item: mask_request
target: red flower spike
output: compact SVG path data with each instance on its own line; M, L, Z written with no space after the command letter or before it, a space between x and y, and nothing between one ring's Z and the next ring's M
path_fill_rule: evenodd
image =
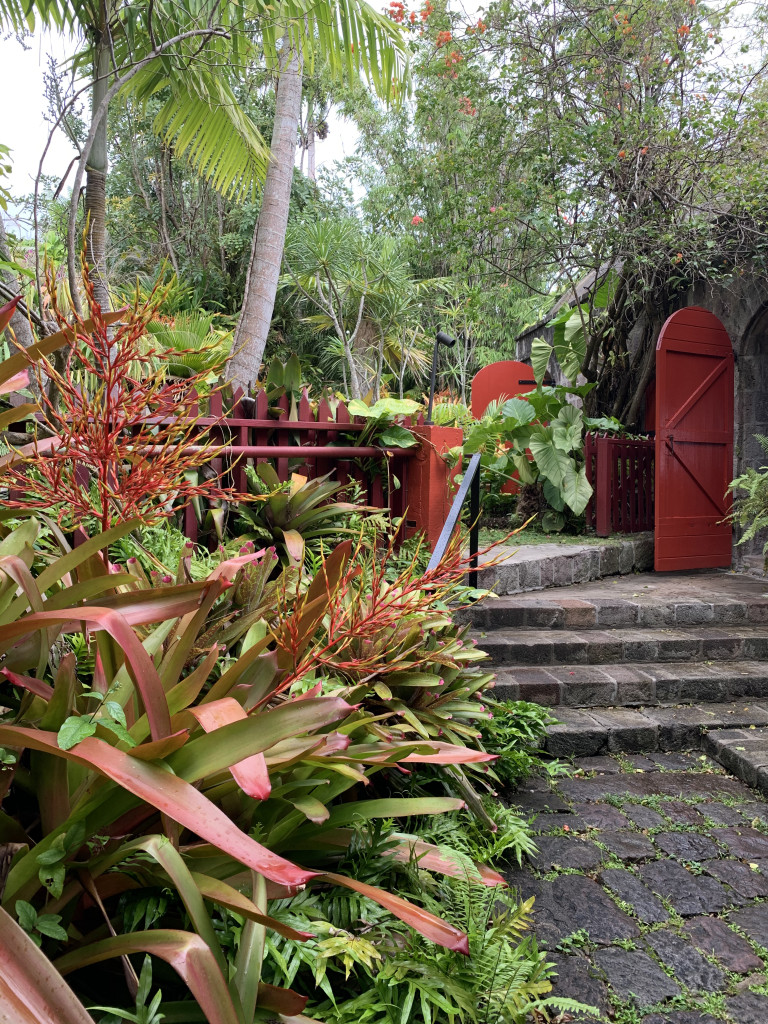
M58 521L80 522L97 517L101 530L135 518L147 524L166 518L198 496L221 500L248 500L220 483L219 477L193 484L190 473L209 463L219 450L210 443L210 427L199 426L200 414L196 384L202 385L202 377L170 382L165 377L162 354L145 348L146 329L164 294L156 287L147 302L134 305L110 337L83 257L83 285L93 329L86 331L84 319L76 316L71 326L57 304L57 290L49 267L48 282L52 313L61 327L74 327L77 341L64 351L63 368L42 357L30 367L41 394L42 422L55 443L44 451L42 445L22 462L8 468L5 479L10 489L22 492L22 497L5 499L6 507L57 510ZM91 392L84 392L79 384L85 372L97 381Z

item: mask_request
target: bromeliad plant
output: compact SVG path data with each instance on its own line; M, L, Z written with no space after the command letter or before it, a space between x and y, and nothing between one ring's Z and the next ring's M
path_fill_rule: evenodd
M217 478L203 479L198 471L215 457L216 449L210 441L210 426L201 426L194 376L182 381L166 377L162 355L141 342L162 296L156 294L116 316L103 314L95 298L87 264L83 256L83 283L91 315L89 322L77 317L71 327L54 300L53 311L62 328L63 342L54 346L39 342L31 368L41 399L37 443L7 467L5 484L15 492L5 503L13 508L53 511L60 525L98 527L104 532L114 525L136 518L147 524L169 516L181 506L202 495L219 502L240 497ZM48 353L68 344L61 366L48 358Z
M258 545L276 545L284 561L297 565L303 563L306 546L324 546L326 551L351 533L348 523L351 515L367 511L364 507L353 503L330 500L346 488L331 479L331 473L310 480L297 473L291 474L291 480L282 485L274 468L268 463L260 463L255 468L250 466L246 468L248 494L261 499L258 504L241 506L238 511L246 532L242 539L252 541Z
M0 1004L15 1006L14 1024L47 1023L37 992L40 980L57 995L59 1024L88 1021L86 1013L22 928L45 920L44 944L61 975L121 956L132 992L139 986L128 956L144 951L165 960L176 970L194 997L162 1004L167 1020L246 1024L266 1015L286 1020L300 1013L306 999L260 979L267 929L299 942L304 935L269 915L269 899L290 896L305 886L339 885L365 895L440 945L467 951L466 934L413 903L335 870L354 825L382 818L441 813L464 805L457 797L365 798L361 792L377 774L396 766L485 764L491 756L462 743L461 721L450 724L459 743L393 727L392 715L375 713L365 699L369 684L360 673L379 675L365 642L386 619L400 677L385 668L386 685L413 720L441 714L431 697L421 709L417 691L440 687L426 672L427 658L417 654L416 591L377 596L368 612L342 613L350 598L350 545L337 549L289 608L290 583L270 582L276 554L261 551L225 561L203 582L152 589L140 576L110 566L102 553L137 524L122 523L33 573L37 524L29 518L0 541L0 654L3 660L0 741L11 762L0 775L4 795L0 826L2 877ZM170 926L123 931L116 907L138 887L173 892ZM227 910L244 920L236 954L227 962L215 920ZM415 852L447 873L461 868L422 842ZM109 1003L94 974L77 976L94 1002ZM430 656L450 672L459 652L440 649ZM414 841L403 836L394 853L407 861L414 856ZM92 651L85 686L74 649ZM393 613L412 618L408 632L395 635ZM483 868L484 884L499 884L500 877ZM440 592L440 574L432 573L431 584ZM402 677L405 669L423 679Z

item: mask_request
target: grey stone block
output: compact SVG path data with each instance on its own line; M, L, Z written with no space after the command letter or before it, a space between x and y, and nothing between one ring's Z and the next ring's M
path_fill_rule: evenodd
M604 676L601 680L597 679L590 681L567 681L563 687L563 704L574 707L605 707L615 703L617 694L616 682Z
M687 603L681 602L674 606L674 615L676 624L685 626L690 625L698 625L710 622L714 619L714 605L710 603L700 602L693 602Z
M561 723L549 727L547 732L546 749L553 757L574 756L590 756L600 753L606 745L608 730L606 726L598 721L588 713L569 709L563 709L557 712Z
M633 541L622 541L619 550L619 573L626 574L631 573L635 566L635 553Z
M620 563L618 546L611 545L600 548L600 575L603 577L615 575L619 574L619 565Z
M541 562L532 560L519 563L519 586L522 591L533 590L538 590L541 586Z
M666 750L678 750L695 748L700 745L702 732L707 722L706 718L698 708L653 708L647 710L646 717L656 723L659 749ZM657 693L659 685L657 681Z
M592 578L591 574L592 568L592 557L590 552L586 552L575 555L571 557L572 565L572 579L574 584L587 582Z
M614 708L594 712L594 718L608 729L607 747L610 752L624 751L630 753L657 750L658 738L658 724L648 716L632 710L620 708Z
M641 601L643 602L638 602L638 625L652 628L656 627L673 626L675 617L674 606L662 603Z
M541 561L540 566L540 587L545 588L554 586L554 571L551 559L546 559Z
M553 679L552 681L530 682L519 682L519 699L551 707L560 705L563 701L563 684Z
M639 621L639 606L631 602L613 600L609 598L593 598L592 600L596 608L596 620L599 627L631 627L637 625Z
M689 661L701 657L702 639L698 637L678 636L660 637L658 644L658 659L665 661Z
M635 568L639 571L652 571L654 567L654 541L653 534L645 534L640 536L634 541L635 559Z
M634 639L624 639L622 646L622 661L635 663L653 661L659 660L659 641L643 637L639 635Z
M553 586L568 586L572 584L573 580L573 568L571 559L566 556L560 556L552 559L553 581Z

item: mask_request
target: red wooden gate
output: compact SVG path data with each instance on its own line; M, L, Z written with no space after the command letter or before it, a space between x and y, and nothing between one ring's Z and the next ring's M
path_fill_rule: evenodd
M655 552L655 570L660 571L731 566L732 554L732 526L724 520L730 509L730 497L725 492L733 474L734 363L732 344L720 320L702 307L688 307L673 314L663 326L657 346L656 365Z

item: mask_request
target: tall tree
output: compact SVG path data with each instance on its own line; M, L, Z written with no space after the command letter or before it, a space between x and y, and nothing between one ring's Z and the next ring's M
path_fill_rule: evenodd
M255 231L242 310L227 371L234 385L247 390L258 377L275 303L289 214L290 196L301 111L303 69L316 47L328 61L331 73L339 76L343 69L349 77L361 74L371 82L379 96L388 101L396 97L406 72L405 49L398 27L362 0L341 3L336 0L323 0L312 8L305 22L289 23L284 33L277 74L276 108L270 159L264 186L261 211Z
M219 189L231 193L249 192L265 173L267 148L255 124L240 110L232 85L240 67L253 53L251 25L269 17L271 8L265 0L221 4L218 0L159 0L130 4L109 0L0 0L0 21L14 30L34 29L36 17L42 25L76 33L82 42L73 58L73 66L84 75L87 85L67 102L73 105L85 89L91 92L91 118L76 168L68 227L68 264L70 288L75 306L80 309L77 268L77 219L81 187L85 181L85 211L88 219L87 254L93 269L98 299L104 307L109 303L105 262L106 235L107 115L111 101L130 96L142 102L159 95L165 98L154 122L155 130Z
M287 32L284 37L276 89L275 112L270 155L246 278L244 300L227 372L234 384L248 390L257 379L270 326L279 279L288 219L299 122L301 114L303 57L299 47L293 45Z

